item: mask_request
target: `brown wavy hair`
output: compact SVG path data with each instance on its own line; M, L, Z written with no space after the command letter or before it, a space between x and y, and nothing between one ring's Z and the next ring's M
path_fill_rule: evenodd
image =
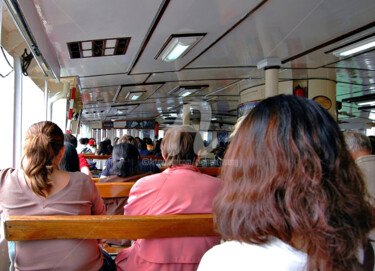
M373 225L372 206L363 198L367 192L360 172L347 149L342 135L337 124L327 111L311 100L292 96L280 95L266 99L257 105L245 118L234 136L225 156L222 171L224 182L223 188L214 201L214 216L216 225L224 238L254 244L260 244L268 242L270 238L275 237L306 252L308 256L308 270L346 270L359 270L361 266L356 256L357 251L367 240L367 234ZM294 245L293 240L298 240L299 246Z
M54 122L44 121L33 124L27 131L24 148L24 154L21 161L21 167L26 175L30 179L31 188L35 194L45 197L47 196L45 190L48 193L52 185L52 181L47 178L54 171L53 161L61 149L64 145L64 135L62 131ZM27 161L26 165L24 165L24 161L25 157Z

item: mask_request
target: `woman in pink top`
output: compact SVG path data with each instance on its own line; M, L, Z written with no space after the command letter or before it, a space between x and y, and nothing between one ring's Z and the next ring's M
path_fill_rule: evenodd
M0 213L4 213L5 217L13 215L98 215L105 214L105 208L102 200L95 185L87 175L79 172L69 173L58 169L65 150L64 143L64 136L60 128L52 122L40 122L31 126L27 132L23 158L21 164L22 170L8 169L2 171L0 175ZM97 240L39 240L37 241L23 241L15 242L15 248L14 266L16 270L115 270L114 265L110 268L111 260L109 255L103 253ZM11 249L9 253L14 253Z
M161 173L148 176L141 179L133 186L129 196L128 203L124 208L124 215L192 214L197 213L211 213L213 199L221 186L221 180L201 173L196 166L199 159L200 152L203 147L203 141L199 133L193 128L189 126L182 126L169 129L162 142L161 148L165 164L170 167ZM203 254L214 245L219 243L219 237L185 237L181 238L146 239L138 240L128 249L121 251L116 258L117 270L168 271L189 271L196 270Z

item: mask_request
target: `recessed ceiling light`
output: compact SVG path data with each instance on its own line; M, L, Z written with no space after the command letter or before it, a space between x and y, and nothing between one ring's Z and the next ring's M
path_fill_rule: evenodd
M84 50L83 52L82 50L83 57L92 57L92 51L90 50Z
M140 98L146 91L140 91L136 90L138 91L132 91L128 92L125 98L127 100L135 101L136 100Z
M195 85L190 86L178 86L171 90L168 94L169 95L173 95L183 97L190 95L199 90L201 90L208 87L208 85Z
M84 50L91 50L92 48L92 42L91 41L89 42L83 42L81 43L83 51Z
M67 44L71 58L74 59L84 57L95 57L104 56L123 55L125 54L131 39L129 36L125 38L109 39L96 40L86 41L81 41L71 42Z
M112 39L110 40L106 40L106 48L108 48L115 47L117 40L116 39Z
M175 60L183 56L204 37L205 34L182 34L178 35L174 34L175 35L171 35L167 41L163 46L156 56L155 59L157 59L160 55L162 60L166 62L170 62Z
M111 49L105 49L105 55L113 55L115 50L114 48L109 48Z

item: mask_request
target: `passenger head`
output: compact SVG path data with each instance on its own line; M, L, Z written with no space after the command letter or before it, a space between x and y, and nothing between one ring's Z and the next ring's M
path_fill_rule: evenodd
M98 149L97 151L98 155L109 155L111 154L108 148L109 144L108 146L108 141L103 141L98 144Z
M87 138L80 138L79 140L80 144L85 145L89 143L89 139Z
M370 139L365 135L356 132L350 131L344 133L345 140L348 148L354 159L356 159L364 155L371 155L372 149L372 147Z
M129 135L123 135L119 140L118 144L119 143L127 143L132 144L138 148L138 144L136 140L133 136Z
M372 150L372 152L370 153L375 154L375 136L369 135L371 136L368 136L371 142Z
M69 133L65 133L64 136L64 141L67 142L71 143L76 149L77 147L77 139L73 134Z
M184 125L182 126L177 126L169 129L166 133L161 143L161 147L162 155L165 160L165 166L171 166L175 165L186 164L195 165L198 161L200 153L203 148L203 141L201 135L191 126Z
M129 176L138 171L138 165L140 157L138 150L133 144L125 143L120 143L116 145L115 144L112 155L113 159L113 166L110 171L110 175L116 175L121 177L125 177Z
M372 224L371 206L364 198L365 186L358 168L346 147L344 139L337 124L327 111L311 100L293 96L278 95L261 101L244 119L233 137L225 156L222 170L223 188L214 200L214 217L219 230L224 238L258 244L267 242L270 238L275 237L308 253L308 270L335 270L340 266L345 266L346 270L357 270L359 264L356 257L357 248L361 247Z
M76 149L74 145L68 142L64 142L65 148L64 156L63 157L61 161L59 166L61 170L62 170L70 172L75 172L80 171L79 164L79 160L78 155Z
M88 142L89 146L94 147L95 147L95 141L93 139L89 139L89 144Z
M58 169L60 161L64 153L64 135L61 129L54 123L47 121L43 122L35 123L29 128L26 134L24 150L24 154L21 162L21 166L30 181L31 187L34 193L43 197L47 197L45 191L48 193L53 184L47 177L56 169Z

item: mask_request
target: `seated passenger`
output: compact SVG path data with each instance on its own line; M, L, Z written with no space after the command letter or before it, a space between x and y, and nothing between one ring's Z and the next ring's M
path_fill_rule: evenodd
M59 169L59 165L65 151L64 142L64 134L58 126L51 122L46 121L34 124L27 131L24 150L24 155L21 161L21 170L7 169L0 172L0 213L4 212L5 216L42 215L105 215L105 208L103 202L93 181L86 175L80 172L66 172ZM101 249L97 240L51 240L19 241L15 242L15 270L103 270L115 270L111 257Z
M199 133L193 128L189 126L182 126L168 129L161 146L163 156L169 168L161 173L148 176L138 180L131 190L127 204L124 209L124 215L146 215L179 214L212 213L212 201L221 186L221 180L201 173L196 166L199 160L200 151L203 147L203 141ZM196 270L203 254L212 246L219 243L219 237L183 237L183 238L139 239L128 249L121 251L116 258L117 270L147 271L168 270L190 271Z
M375 172L375 155L372 154L372 147L370 139L365 135L356 132L350 131L344 133L345 140L348 148L352 156L356 163L359 167L364 175L364 179L366 184L367 190L371 196L372 203L375 207L375 178L374 180Z
M97 153L97 155L111 155L111 151L109 150L108 139L105 140L100 142L98 146ZM107 159L94 159L94 162L96 162L96 168L100 170L104 170L105 169L105 165L107 161Z
M79 152L78 156L79 160L79 167L80 171L84 173L90 177L91 178L92 178L92 174L90 170L90 166L88 162L85 157L81 154ZM69 133L65 133L67 134L64 134L64 142L66 142L71 143L77 150L77 138L73 135Z
M89 143L89 139L87 138L81 138L79 140L80 146L79 146L80 148L79 153L81 154L92 153L92 151L89 147L88 145Z
M148 149L149 147L147 146L151 144L147 144L149 143L148 139L144 138L141 142L140 144L140 148L139 152L141 156L147 155L151 155L154 153Z
M228 241L214 247L205 254L198 269L199 271L214 270L286 270L365 270L362 266L364 249L369 244L367 236L373 225L373 218L371 206L365 199L365 186L360 172L346 147L343 136L337 124L328 112L316 103L310 100L294 96L280 95L263 100L245 117L233 138L225 155L222 171L223 187L214 201L214 219L220 233Z
M138 167L141 172L148 173L146 172L158 173L161 171L160 170L151 160L147 159L139 159ZM110 171L112 167L113 161L111 156L106 162L104 169L100 177L101 178L107 177L110 175ZM118 143L127 143L132 144L137 147L137 142L135 138L130 135L124 135L119 139Z
M151 172L147 173L141 172L138 165L139 158L139 154L138 150L134 145L126 143L121 143L114 146L113 153L113 165L111 168L109 177L102 178L98 181L101 183L106 182L132 182L136 181L140 178L151 174ZM107 198L103 199L106 209L107 215L122 215L124 211L124 207L127 202L128 197L119 197L115 198ZM105 242L111 244L123 246L130 246L130 240L110 240L106 239Z
M65 150L64 154L59 165L59 168L62 170L69 172L78 172L80 171L79 166L79 158L76 149L72 144L68 142L64 142Z
M110 182L133 182L143 176L149 175L151 173L145 173L139 170L138 162L139 160L139 154L138 150L134 145L126 143L121 143L114 146L113 153L113 165L110 171L110 177L100 178L99 183ZM107 214L112 215L123 215L124 207L127 201L127 197L124 198L115 198L103 199L106 207Z
M60 128L52 122L47 121L34 124L27 131L23 156L21 162L21 170L7 169L0 172L0 213L4 212L5 216L40 215L105 215L105 208L103 202L93 181L86 175L80 172L66 172L58 168L65 151L64 135ZM15 270L114 270L115 266L110 256L99 247L98 240L44 240L15 242L15 251L9 251L15 254Z

